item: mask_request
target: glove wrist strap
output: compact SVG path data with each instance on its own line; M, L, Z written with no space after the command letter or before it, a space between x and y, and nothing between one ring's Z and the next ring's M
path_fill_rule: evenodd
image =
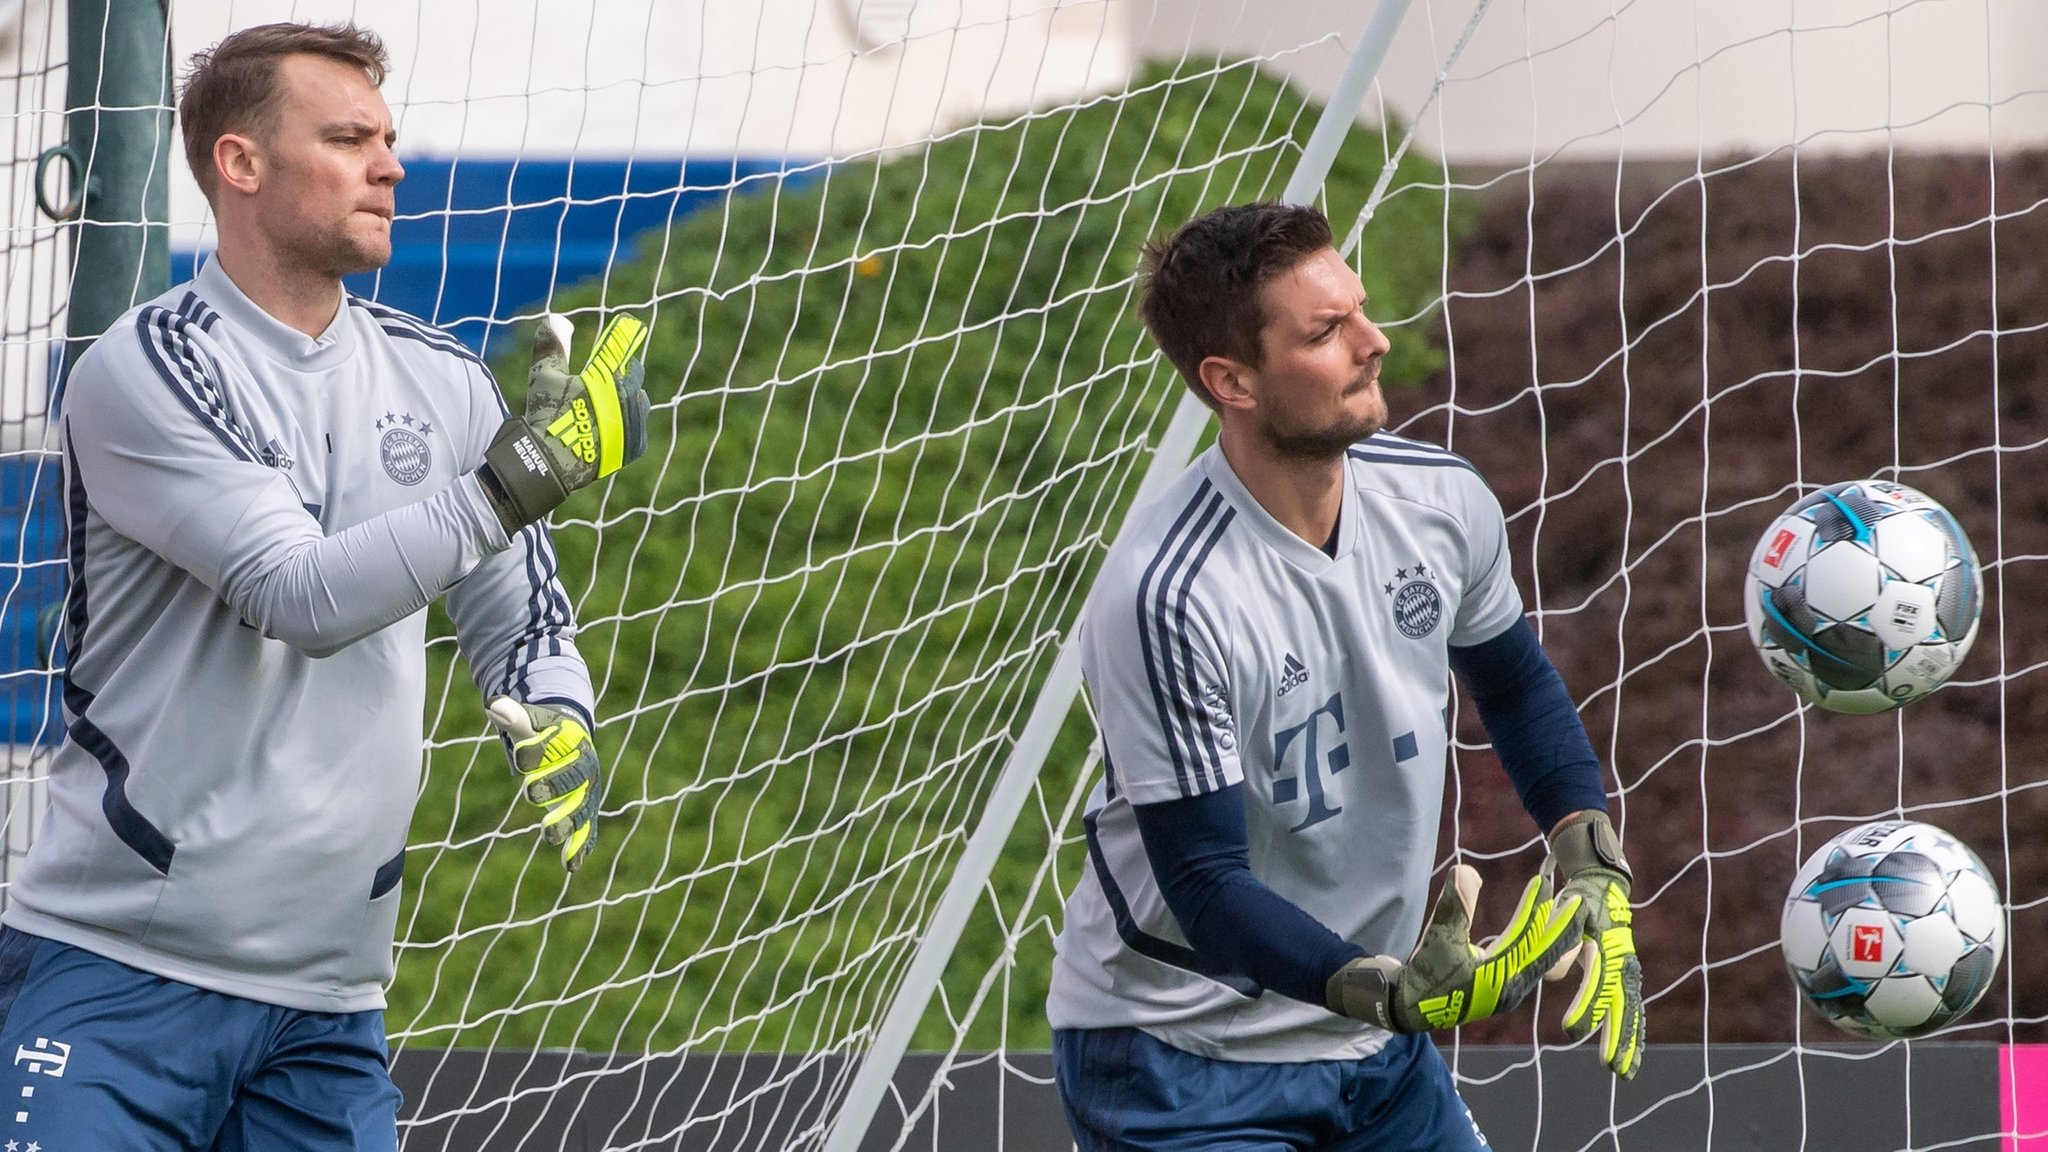
M1623 854L1619 837L1606 813L1594 809L1575 814L1550 836L1550 848L1559 875L1567 879L1588 868L1605 868L1619 873L1626 883L1632 883L1632 873Z
M479 483L509 536L527 525L540 520L567 499L568 491L531 428L522 420L514 416L503 423L484 454L484 461L477 471Z
M1384 956L1367 956L1350 961L1329 979L1326 985L1326 1003L1333 1012L1395 1032L1416 1031L1402 1025L1394 1003L1394 992L1403 967L1399 962Z

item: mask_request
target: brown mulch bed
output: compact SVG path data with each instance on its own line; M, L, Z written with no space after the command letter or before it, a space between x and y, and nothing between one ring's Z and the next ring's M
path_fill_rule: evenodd
M1496 185L1454 271L1443 328L1456 370L1393 400L1397 427L1452 446L1480 466L1508 509L1523 591L1616 782L1638 897L1656 897L1637 919L1656 1040L1790 1040L1801 1014L1776 948L1781 900L1801 858L1852 821L1907 811L1959 834L1985 858L2015 911L2004 973L1957 1039L2007 1039L2048 1039L2048 968L2009 960L2048 952L2048 668L2048 514L2048 329L2048 283L2048 154L2005 154L1992 173L1983 156L1769 160L1702 177L1616 179L1611 167ZM1800 489L1869 475L1901 479L1946 503L1970 534L1986 568L1982 632L1952 686L1897 713L1864 718L1807 711L1764 670L1742 628L1742 572L1758 535ZM1507 852L1535 835L1488 752L1460 755L1461 845L1483 853ZM1533 852L1487 863L1486 923L1499 924ZM1527 1040L1530 1020L1526 1013L1466 1031L1467 1042ZM1808 1012L1799 1033L1814 1041L1840 1038ZM1554 1039L1562 997L1548 997L1540 1035ZM1485 739L1467 708L1461 737Z

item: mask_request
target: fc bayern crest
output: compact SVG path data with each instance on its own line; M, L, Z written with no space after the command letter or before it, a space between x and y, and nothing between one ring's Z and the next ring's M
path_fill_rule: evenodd
M411 415L387 412L375 425L381 431L380 450L382 464L388 476L400 485L415 486L425 479L431 470L431 450L428 439L433 430L432 425Z
M1442 621L1443 605L1441 594L1431 579L1432 575L1423 563L1419 562L1411 568L1398 569L1394 580L1383 584L1383 592L1391 597L1393 619L1400 632L1410 639L1420 639L1432 633Z

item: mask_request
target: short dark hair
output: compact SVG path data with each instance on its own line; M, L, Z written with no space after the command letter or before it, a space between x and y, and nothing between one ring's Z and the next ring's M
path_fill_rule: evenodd
M1138 313L1158 345L1198 397L1213 408L1217 402L1200 380L1199 365L1209 356L1225 356L1256 368L1263 362L1260 334L1266 319L1259 305L1259 288L1316 252L1334 246L1327 217L1316 207L1259 202L1216 209L1188 221L1167 237L1150 240L1143 250L1144 275Z
M358 67L375 87L382 84L389 64L383 42L373 33L349 23L322 25L271 23L234 32L208 50L194 54L178 106L187 160L201 189L210 200L216 190L212 151L221 135L238 132L269 133L277 123L276 73L281 60L298 53L320 56Z

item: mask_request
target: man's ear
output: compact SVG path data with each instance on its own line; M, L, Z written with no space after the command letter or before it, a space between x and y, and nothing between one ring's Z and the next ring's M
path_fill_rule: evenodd
M1252 373L1244 364L1225 356L1208 356L1199 364L1198 369L1201 381L1219 409L1245 410L1255 406L1256 401L1251 387Z
M247 194L253 194L258 190L265 172L264 158L256 141L247 136L229 133L216 138L212 153L218 187Z

